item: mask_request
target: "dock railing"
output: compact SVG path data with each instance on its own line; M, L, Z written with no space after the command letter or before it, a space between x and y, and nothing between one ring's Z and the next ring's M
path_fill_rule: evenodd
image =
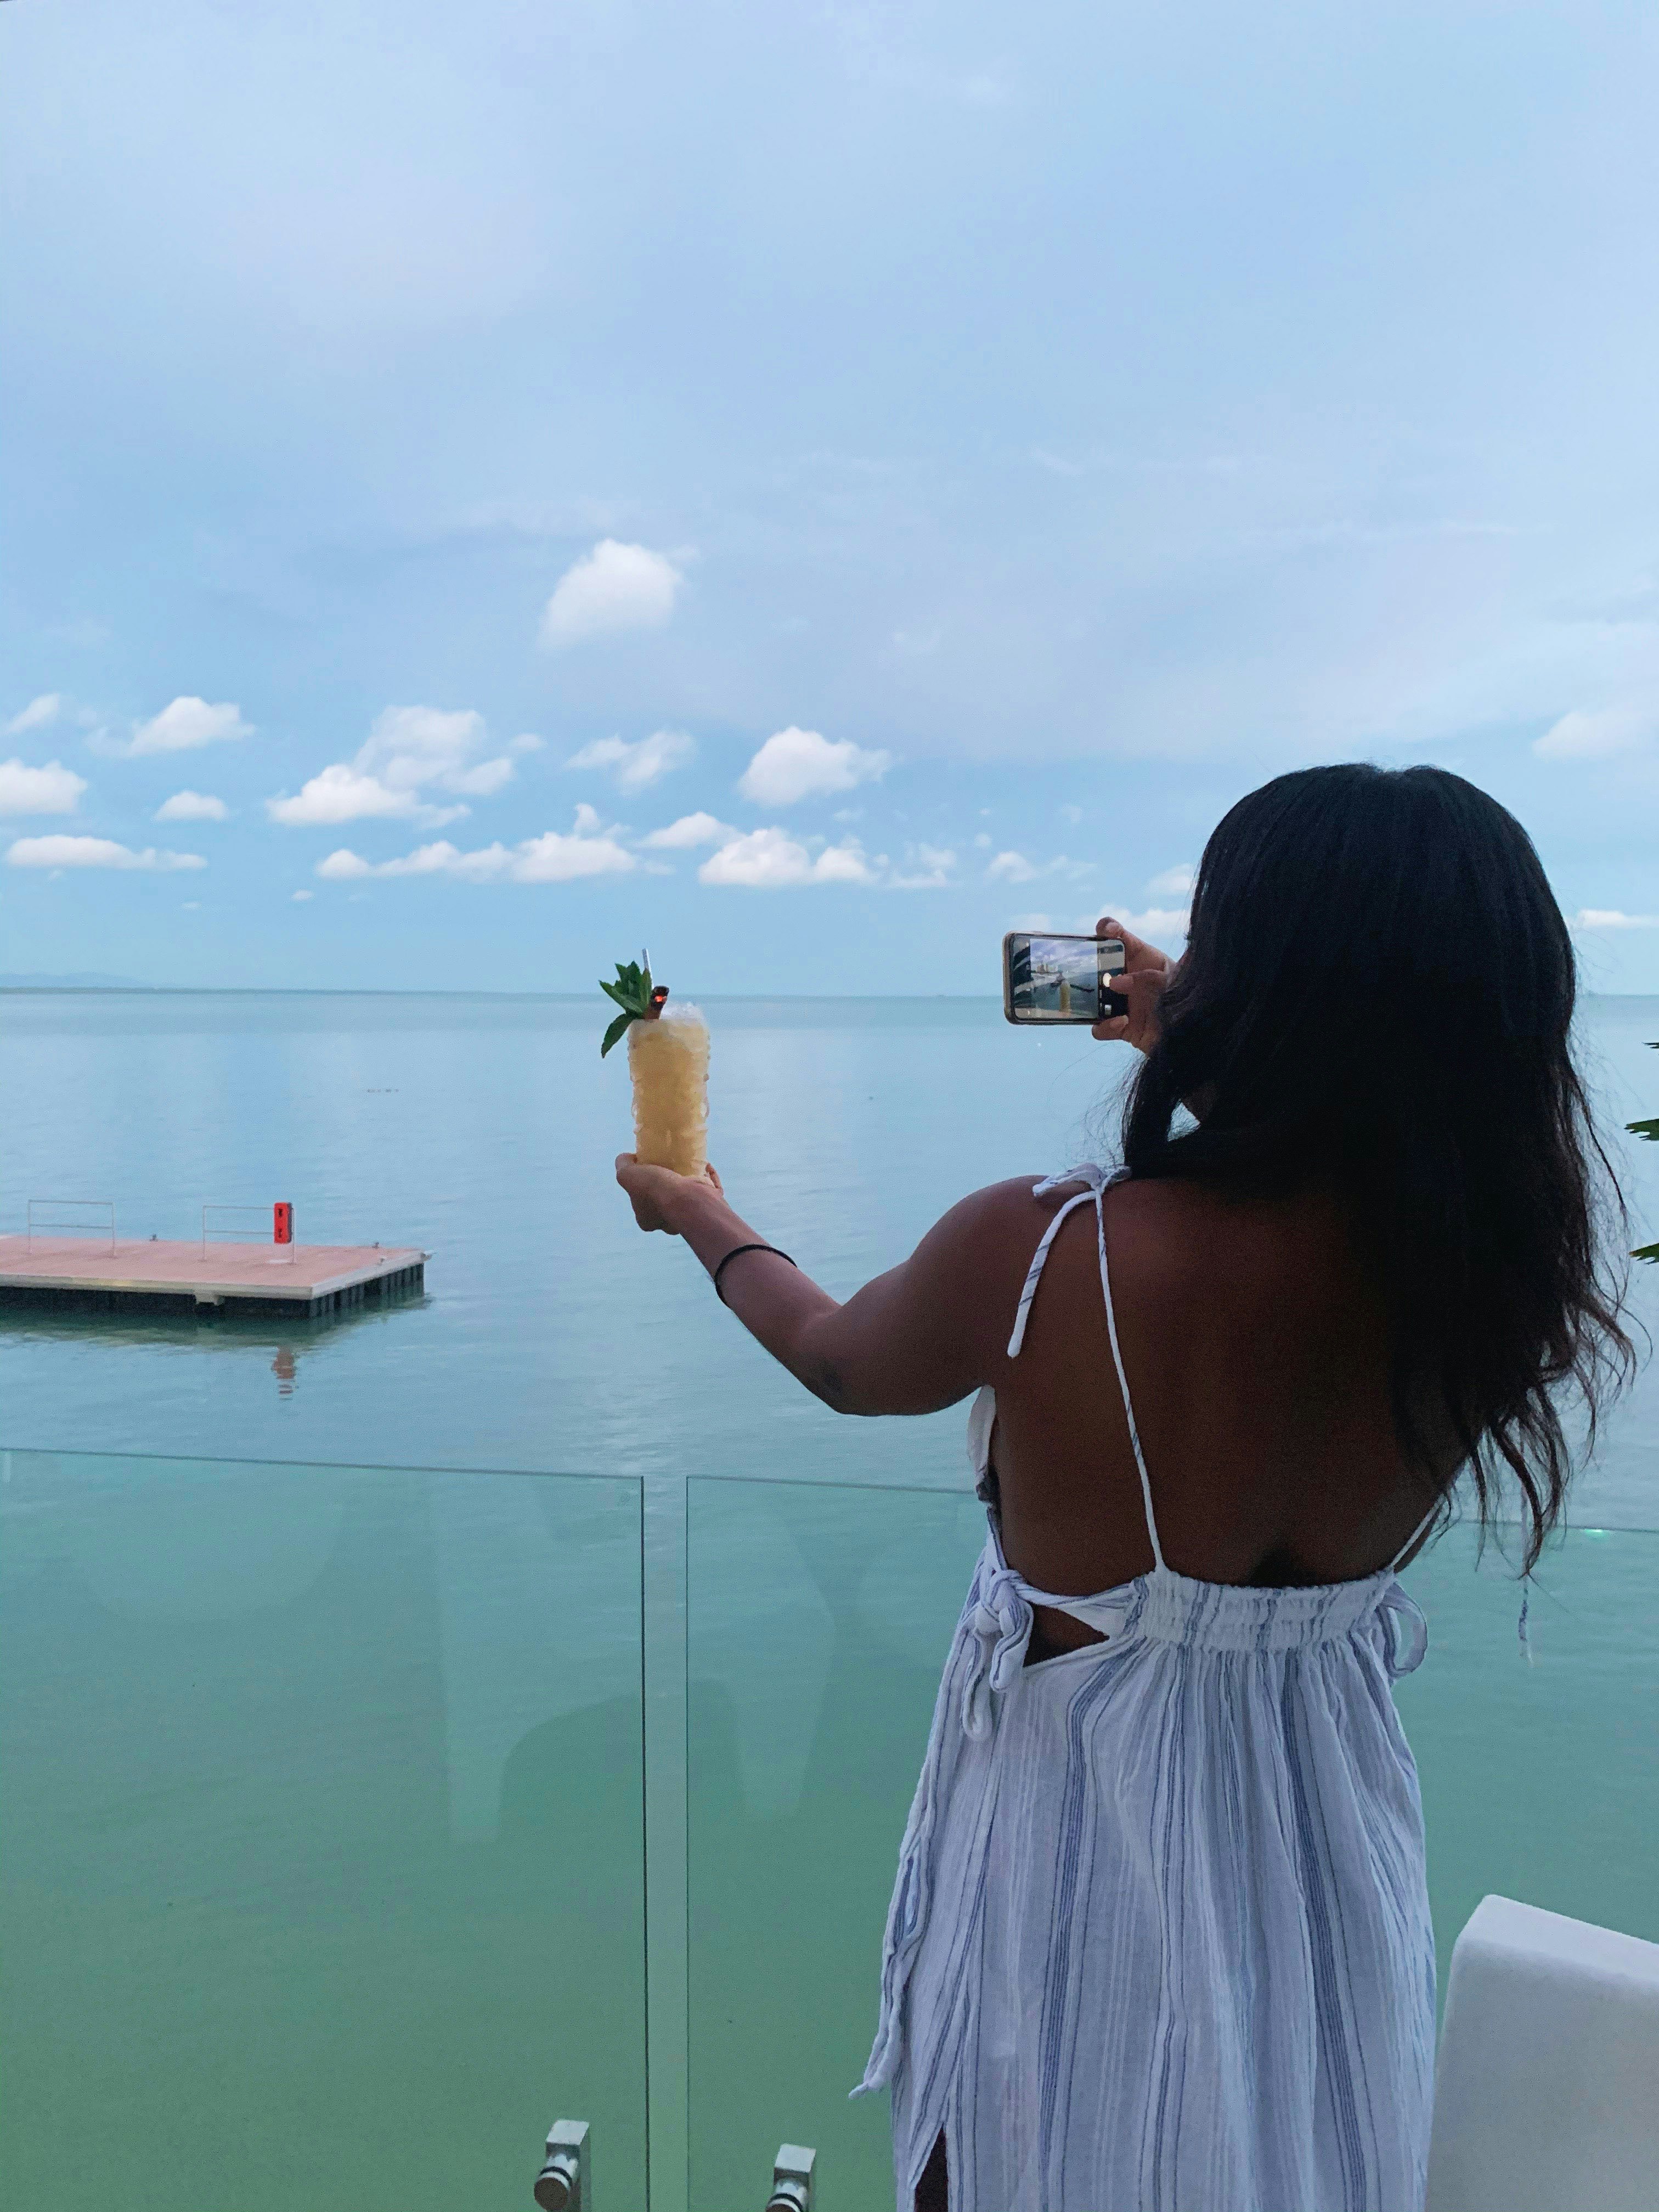
M217 1204L202 1205L201 1249L205 1259L210 1241L258 1243L268 1241L272 1209L268 1206ZM295 1256L295 1245L291 1237L279 1252L279 1260L292 1265ZM234 1221L222 1218L234 1216Z
M36 1235L55 1231L58 1236L101 1234L104 1221L88 1222L87 1217L93 1213L107 1218L108 1251L112 1256L116 1247L115 1207L113 1200L52 1198L27 1200L26 1216L27 1249L33 1255Z

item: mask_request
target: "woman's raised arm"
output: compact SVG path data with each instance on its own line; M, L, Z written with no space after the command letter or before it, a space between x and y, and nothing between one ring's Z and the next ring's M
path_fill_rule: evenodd
M742 1323L803 1385L837 1412L867 1415L921 1413L948 1407L995 1376L1026 1267L1043 1219L1029 1176L978 1191L950 1209L903 1263L873 1279L842 1304L772 1248L739 1252L721 1273L720 1294ZM624 1153L617 1161L617 1179L632 1202L640 1228L683 1236L710 1274L741 1245L764 1246L766 1240L731 1206L712 1168L704 1181L647 1166Z

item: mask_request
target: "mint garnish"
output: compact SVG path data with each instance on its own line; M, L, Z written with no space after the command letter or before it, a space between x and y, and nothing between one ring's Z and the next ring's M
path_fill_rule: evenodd
M600 981L599 988L623 1010L606 1030L600 1047L602 1059L619 1040L634 1021L647 1018L652 1014L653 987L647 954L643 963L617 963L616 983Z

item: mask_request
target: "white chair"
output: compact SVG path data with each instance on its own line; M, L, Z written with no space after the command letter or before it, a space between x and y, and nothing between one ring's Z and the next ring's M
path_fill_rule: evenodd
M1659 2204L1659 1946L1498 1896L1487 1896L1469 1919L1453 1951L1438 2059L1426 2212L1653 2212Z

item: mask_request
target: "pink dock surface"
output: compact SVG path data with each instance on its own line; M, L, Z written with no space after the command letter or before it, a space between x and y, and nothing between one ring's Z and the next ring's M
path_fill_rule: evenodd
M422 1284L427 1253L418 1248L313 1246L276 1247L271 1243L210 1243L204 1252L199 1242L117 1240L112 1251L108 1237L37 1234L0 1236L0 1291L16 1292L82 1292L122 1299L193 1297L198 1304L300 1302L319 1310Z

